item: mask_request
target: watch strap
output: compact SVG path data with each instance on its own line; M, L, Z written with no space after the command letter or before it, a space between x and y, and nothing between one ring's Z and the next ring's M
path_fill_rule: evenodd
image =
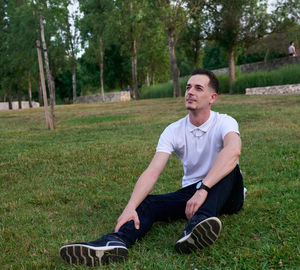
M196 185L196 188L197 190L202 189L206 190L208 193L211 189L209 187L202 183L204 182L201 181L197 183L199 184Z
M202 184L199 189L203 189L207 191L208 193L211 189L209 187L202 183Z

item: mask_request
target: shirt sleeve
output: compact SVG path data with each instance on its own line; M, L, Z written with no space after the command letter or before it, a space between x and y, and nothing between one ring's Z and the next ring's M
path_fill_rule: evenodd
M223 120L221 122L221 128L220 126L222 138L224 141L224 137L230 132L235 132L240 135L239 128L237 121L233 118L231 116L225 115Z
M159 139L158 144L156 150L156 152L163 152L167 153L171 155L174 151L174 132L172 132L172 126L170 125L164 130Z

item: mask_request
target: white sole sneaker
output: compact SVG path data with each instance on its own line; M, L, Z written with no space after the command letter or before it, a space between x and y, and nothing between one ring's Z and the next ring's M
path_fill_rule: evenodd
M176 250L181 253L189 253L194 250L198 250L211 245L216 241L220 234L222 228L222 224L220 220L215 217L211 217L202 221L196 225L193 229L191 233L183 237L176 242L175 247Z
M77 243L79 244L72 244L61 247L60 251L60 255L64 261L65 261L69 264L79 264L92 267L110 263L111 262L120 262L125 261L128 257L128 249L123 246L106 246L96 247L84 244Z

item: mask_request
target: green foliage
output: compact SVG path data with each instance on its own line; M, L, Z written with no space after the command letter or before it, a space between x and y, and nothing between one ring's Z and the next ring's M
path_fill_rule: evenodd
M236 58L239 64L275 58L287 54L287 41L295 40L296 49L300 47L299 24L299 1L293 0L277 1L272 24L268 25L271 30L276 28L276 33L263 37L260 42L247 49L250 44L266 30L257 26L270 17L264 15L265 4L258 6L256 0L181 1L117 0L79 0L80 16L71 16L67 7L78 0L22 0L14 1L0 0L0 92L1 100L6 99L10 93L16 99L16 91L21 90L23 98L27 98L28 82L30 78L34 99L38 97L39 73L35 40L40 38L38 14L41 10L44 20L47 48L52 73L55 79L57 103L72 99L71 67L74 62L74 53L78 52L79 38L85 51L77 62L77 94L90 94L100 92L100 44L99 37L103 39L104 53L104 91L123 90L128 84L132 86L131 48L132 40L137 39L137 53L138 83L145 93L149 91L143 85L162 83L171 79L170 63L168 49L168 37L166 30L174 31L176 57L181 76L188 75L193 68L203 66L209 69L213 69L227 66L226 41L233 40L236 45ZM75 20L75 28L81 32L71 33L70 17ZM133 2L133 11L130 16L129 2ZM248 29L252 34L246 38ZM164 96L169 96L169 92L165 90ZM155 91L159 97L161 91ZM216 45L216 40L222 45Z
M166 34L164 29L162 28L160 20L156 10L148 7L149 11L144 15L144 22L146 26L143 31L138 40L138 72L139 82L147 82L144 84L151 83L159 83L168 81L170 78L170 73L167 35Z
M244 94L246 88L259 87L276 85L295 84L300 83L300 64L291 65L285 66L277 70L271 71L263 71L248 73L242 73L239 68L236 68L236 72L235 72L237 79L233 86L233 93L238 94ZM151 98L172 97L172 82L167 82L169 83L164 83L153 86L147 87L142 87L141 97L145 99ZM218 74L217 77L219 81L220 89L220 94L224 94L229 93L229 74ZM181 90L183 94L185 91L185 87L187 82L187 78L185 78L180 80Z
M218 42L224 48L228 51L249 46L262 36L267 33L268 27L269 16L266 12L267 6L265 2L256 0L234 0L232 1L220 0L209 2L208 10L211 11L208 13L207 32L211 35L212 39Z
M150 87L144 86L142 87L140 96L142 99L155 98L172 97L173 95L173 84L170 82L165 82L167 83L163 83L157 84L153 86L148 86Z
M173 86L172 82L165 82L167 83L162 83L152 86L146 87L148 86L143 86L141 93L141 98L143 99L156 98L173 97ZM180 80L180 84L181 90L182 95L184 95L186 86L187 80L188 79L184 78Z
M294 41L296 49L300 47L300 25L289 21L280 26L280 30L277 30L269 35L264 36L264 37L248 48L244 48L238 58L237 64L239 65L242 64L274 59L287 56L288 54L288 47L291 41Z
M210 70L226 67L228 66L228 57L227 53L224 48L219 45L219 44L215 42L211 42L206 45L204 53L203 62L203 67Z
M219 79L220 94L229 93L229 75L227 74L221 74L217 75L218 81Z
M245 93L245 88L258 87L277 85L294 84L300 83L300 64L296 64L292 65L285 66L277 70L271 71L265 71L255 72L247 74L242 74L238 75L238 78L233 86L234 93Z
M57 127L53 133L45 128L43 109L0 112L0 216L0 248L3 252L0 263L2 269L49 269L66 270L87 268L67 265L58 256L59 248L66 243L93 240L112 230L118 217L127 203L136 181L153 157L159 136L167 125L186 115L183 98L169 98L116 103L60 106L56 107ZM300 96L261 96L221 95L212 109L223 113L227 113L238 120L243 146L240 164L248 191L243 209L238 215L220 216L223 226L220 237L214 245L199 252L186 255L175 252L174 245L181 235L185 225L185 220L167 223L157 222L145 237L130 249L128 262L99 267L104 270L122 269L126 270L139 269L178 270L187 269L297 269L299 265L299 197L300 180L299 133ZM183 171L179 160L173 154L153 190L153 194L171 192L179 188ZM80 119L106 119L106 121L76 121Z
M108 91L112 89L125 89L130 82L130 77L131 67L130 56L127 54L120 54L120 44L115 44L107 48L104 59L104 69L103 73L104 81L104 88ZM100 91L100 78L99 65L96 65L91 62L89 53L82 56L78 61L78 83L79 93L82 95L92 94Z

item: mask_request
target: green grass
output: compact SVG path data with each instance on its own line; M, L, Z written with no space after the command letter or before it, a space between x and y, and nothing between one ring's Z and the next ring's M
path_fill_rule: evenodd
M236 67L236 81L233 86L233 94L244 94L247 87L248 88L270 86L276 85L295 84L300 84L300 64L293 64L284 66L276 70L270 71L261 71L249 73L242 73L238 67ZM147 99L152 98L173 97L173 85L171 81L166 83L158 84L154 86L145 87L145 85L141 90L141 98ZM220 93L224 94L229 93L229 74L218 74L217 77L219 81L220 89ZM180 81L181 91L181 95L184 96L186 83L187 83L187 78L182 78Z
M245 88L260 87L277 85L294 84L300 84L300 64L294 64L292 65L287 65L280 68L276 70L270 71L262 71L254 72L246 74L238 71L237 79L233 86L233 93L245 93ZM224 84L223 89L228 89L228 87Z
M0 269L87 269L68 265L61 260L58 253L60 246L66 243L98 239L103 233L114 230L115 222L128 200L135 182L151 160L160 134L168 124L186 115L182 98L176 99L166 98L118 103L56 106L57 129L52 132L46 129L43 109L0 112L0 246L2 255L0 259ZM185 224L184 220L169 224L157 223L143 240L130 249L128 262L107 266L102 269L297 269L300 264L299 206L300 130L299 126L300 96L230 96L222 95L214 106L214 110L232 115L239 121L243 147L240 163L248 193L243 210L237 215L220 217L223 223L223 231L215 245L198 253L182 255L176 253L173 246L180 236ZM180 162L173 155L154 189L153 193L169 192L179 188L182 169Z

